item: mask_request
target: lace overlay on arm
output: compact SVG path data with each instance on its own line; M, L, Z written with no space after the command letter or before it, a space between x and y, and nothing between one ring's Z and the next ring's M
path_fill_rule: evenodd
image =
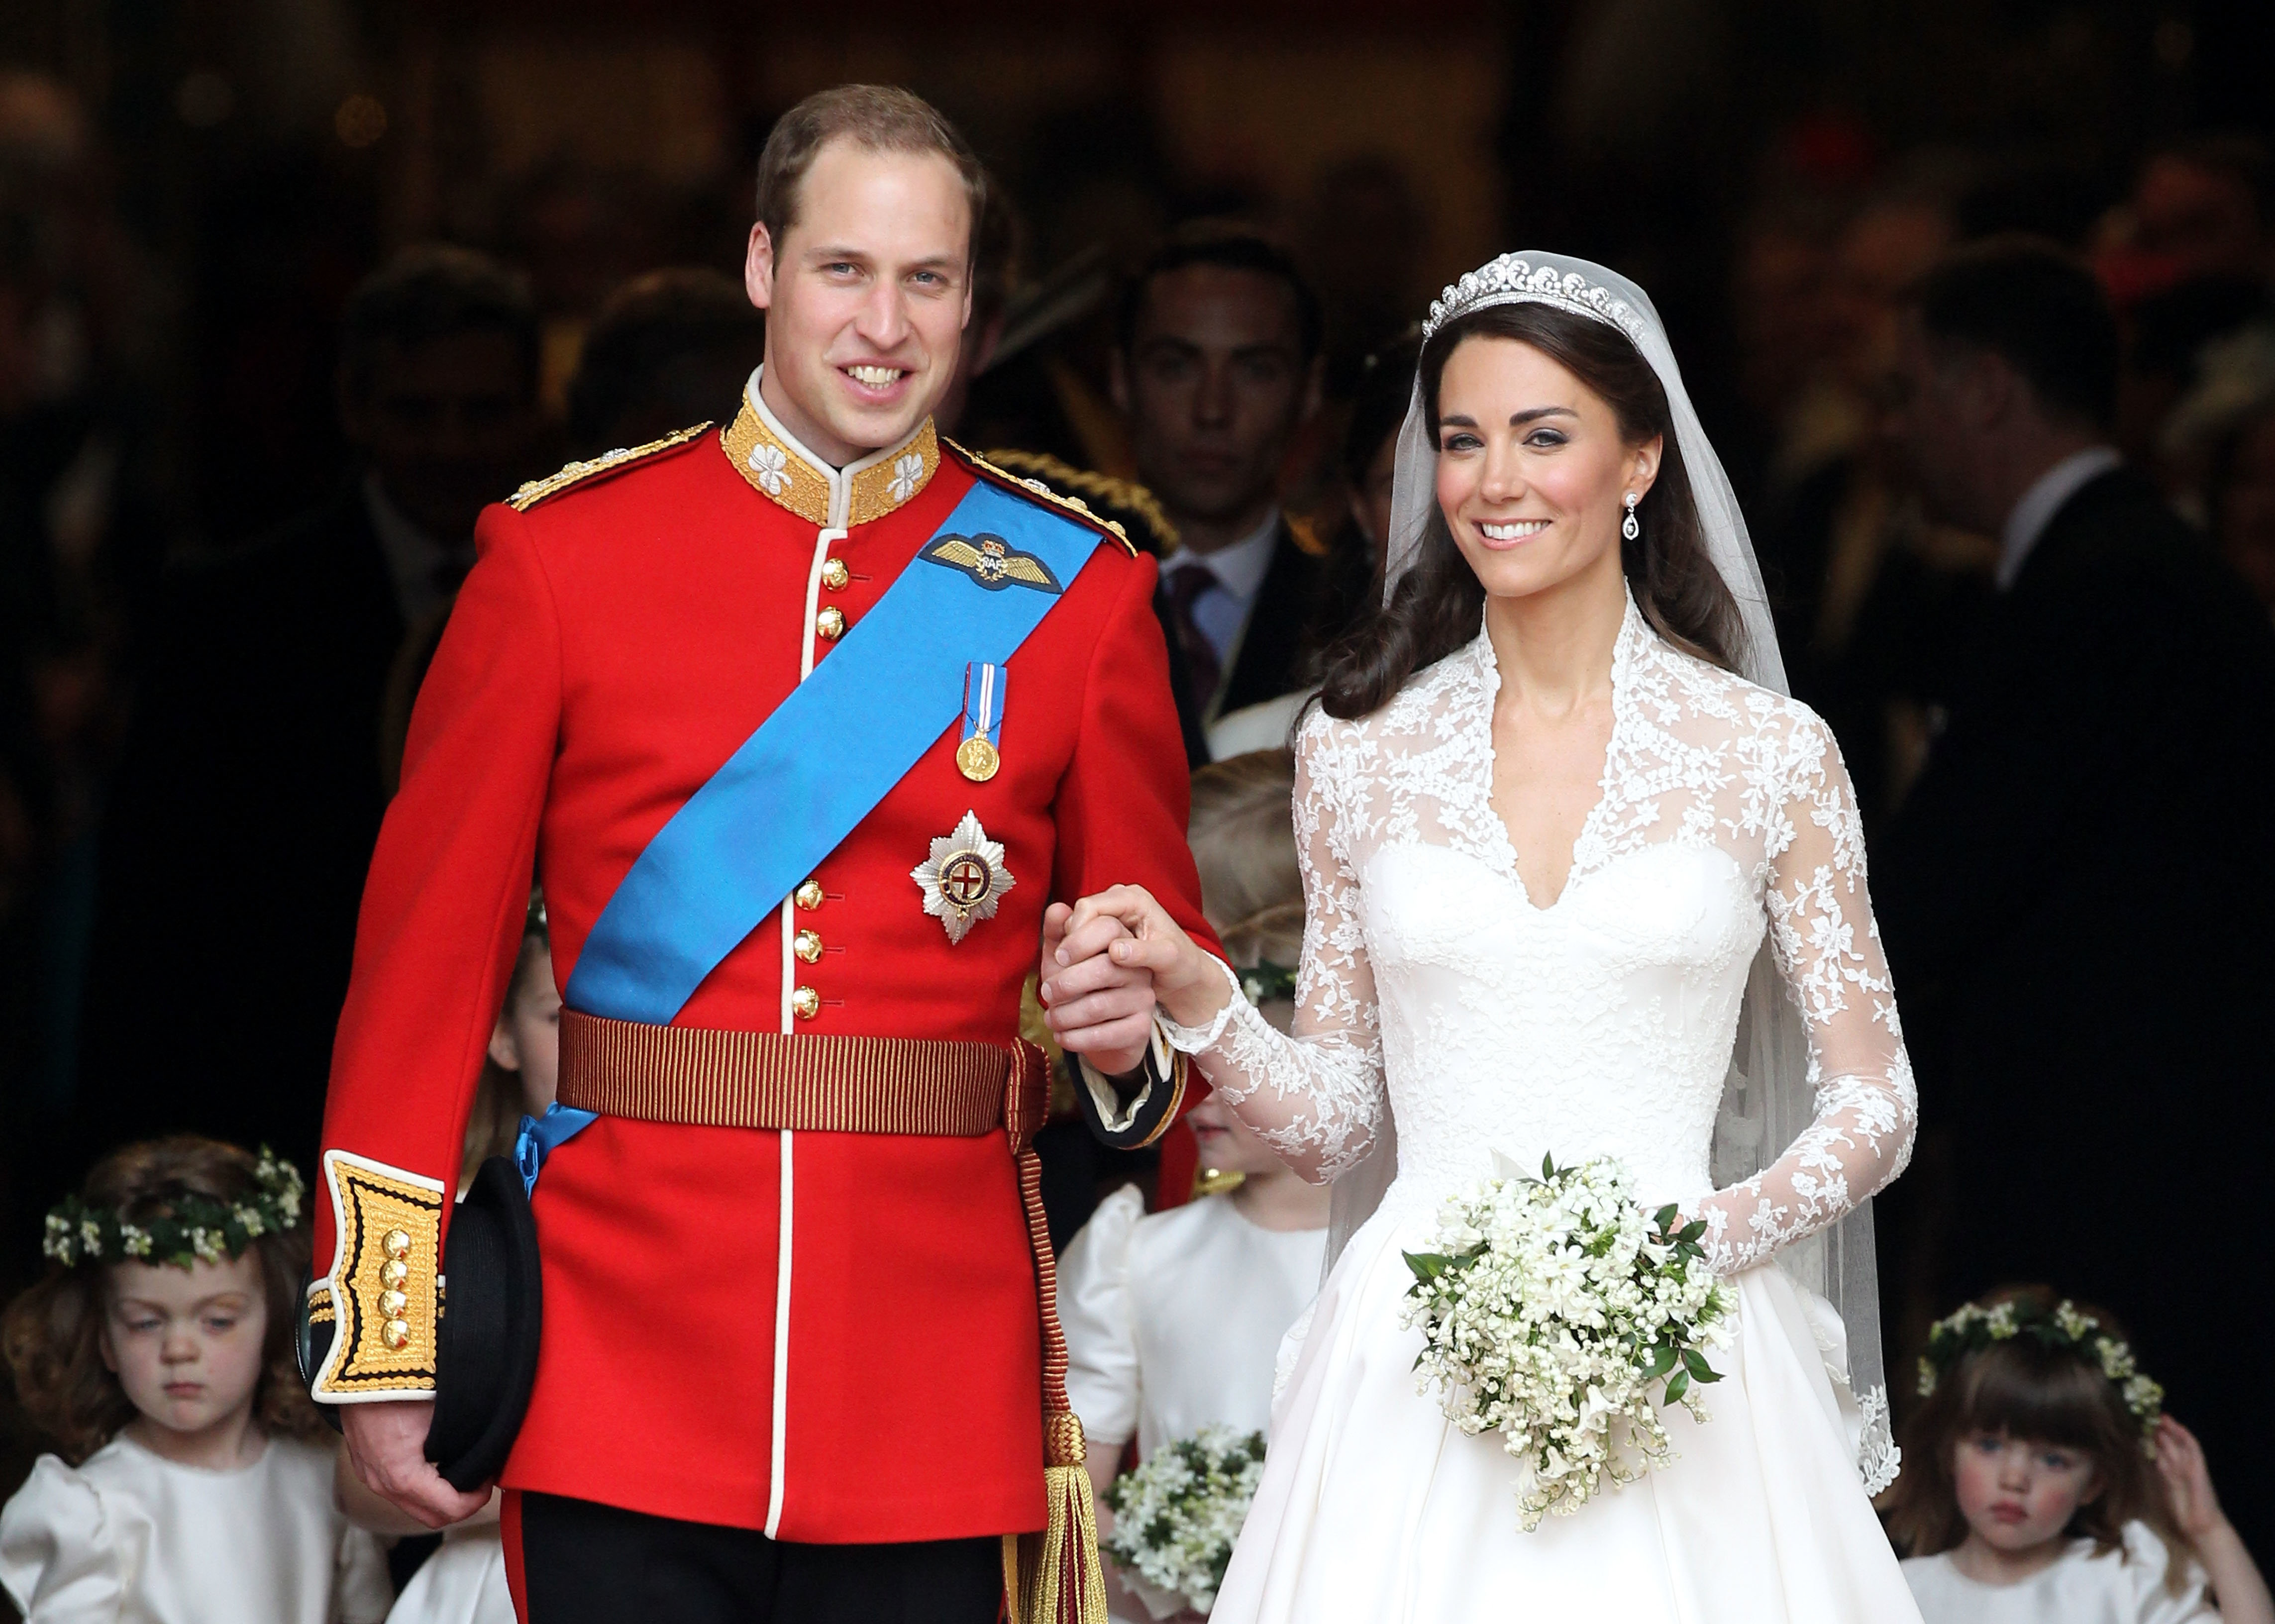
M1744 788L1732 832L1763 839L1766 870L1764 896L1775 962L1803 1017L1818 1115L1779 1160L1753 1177L1707 1197L1695 1215L1707 1222L1709 1264L1723 1273L1745 1268L1836 1221L1895 1178L1909 1160L1918 1102L1882 946L1870 905L1861 819L1850 782L1831 735L1819 720L1796 707L1790 727L1764 730L1743 767Z
M1358 1162L1373 1143L1383 1116L1383 1062L1376 989L1359 916L1360 889L1338 809L1332 803L1334 775L1319 769L1323 748L1335 724L1316 713L1306 721L1297 742L1293 804L1296 845L1305 895L1305 925L1291 1034L1275 1031L1247 1000L1229 971L1230 1003L1206 1030L1162 1023L1173 1044L1194 1056L1214 1090L1294 1168L1314 1182L1325 1182Z

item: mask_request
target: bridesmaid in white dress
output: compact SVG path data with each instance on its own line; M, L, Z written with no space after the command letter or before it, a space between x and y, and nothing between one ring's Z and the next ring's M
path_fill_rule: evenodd
M1786 1252L1821 1281L1828 1243L1840 1244L1835 1288L1861 1306L1869 1250L1835 1228L1904 1165L1916 1101L1866 892L1860 820L1836 746L1820 720L1786 696L1745 532L1647 299L1622 278L1582 261L1509 255L1462 279L1433 309L1401 457L1387 608L1364 646L1346 650L1298 735L1295 822L1309 904L1294 1034L1278 1034L1143 891L1121 887L1049 918L1045 1001L1069 1048L1117 1040L1108 976L1148 969L1169 1037L1294 1166L1365 1196L1394 1122L1395 1178L1333 1266L1274 1419L1265 1477L1216 1606L1217 1620L1469 1620L1599 1616L1645 1624L1917 1624L1918 1614L1866 1497L1893 1476L1874 1326L1840 1315L1770 1261ZM1523 1166L1618 1155L1648 1205L1672 1200L1707 1224L1711 1262L1735 1289L1737 1326L1705 1424L1669 1416L1678 1461L1527 1535L1516 1520L1517 1466L1493 1436L1463 1436L1415 1387L1419 1333L1400 1328L1409 1250L1427 1248L1442 1200L1493 1173L1496 1152ZM1814 1093L1813 1114L1796 1134L1772 1108L1793 1086ZM1717 1178L1751 1135L1753 1177Z
M1249 1433L1267 1428L1276 1361L1284 1335L1319 1289L1328 1214L1326 1192L1298 1177L1221 1101L1209 1099L1188 1114L1204 1171L1233 1177L1235 1187L1146 1216L1139 1190L1127 1186L1107 1198L1059 1260L1059 1311L1069 1349L1068 1391L1088 1444L1090 1475L1102 1496L1133 1436L1139 1459L1213 1424ZM1204 912L1236 963L1248 971L1265 1019L1286 1031L1295 1012L1286 971L1300 956L1303 885L1289 820L1293 766L1284 747L1204 766L1194 776L1190 838L1201 883ZM1180 1599L1110 1571L1108 1605L1114 1620L1191 1619ZM1111 1525L1111 1511L1100 1505L1101 1535Z

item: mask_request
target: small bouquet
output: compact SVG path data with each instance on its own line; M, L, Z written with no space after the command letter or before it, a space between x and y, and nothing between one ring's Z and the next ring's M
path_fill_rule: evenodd
M1547 1158L1538 1176L1487 1179L1471 1196L1447 1202L1434 1252L1404 1255L1416 1278L1402 1323L1423 1328L1419 1392L1439 1389L1446 1416L1470 1436L1498 1428L1508 1452L1525 1465L1518 1508L1524 1530L1536 1530L1545 1514L1571 1515L1608 1481L1614 1489L1675 1458L1657 1405L1679 1403L1705 1422L1698 1388L1719 1379L1704 1349L1727 1343L1730 1297L1704 1265L1700 1221L1674 1230L1675 1205L1646 1215L1633 1197L1624 1168L1608 1159L1561 1169Z
M1211 1425L1146 1457L1137 1468L1115 1479L1105 1497L1115 1514L1114 1527L1104 1544L1107 1553L1169 1605L1153 1608L1159 1614L1182 1604L1205 1614L1211 1610L1228 1568L1232 1549L1260 1479L1266 1442L1262 1432L1240 1433L1227 1426Z

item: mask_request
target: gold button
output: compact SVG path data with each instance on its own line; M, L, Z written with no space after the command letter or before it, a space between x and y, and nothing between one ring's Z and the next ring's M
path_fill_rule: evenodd
M820 1001L818 992L811 986L799 986L794 990L791 1000L794 1013L801 1019L812 1019L819 1014Z
M388 1257L397 1259L406 1258L412 1248L412 1241L410 1234L399 1228L389 1230L382 1239L382 1247Z
M398 1258L390 1258L383 1264L381 1272L382 1285L390 1289L399 1288L407 1281L409 1272L407 1263Z
M408 1297L403 1291L391 1289L382 1293L380 1301L380 1307L382 1314L390 1318L398 1318L403 1316L408 1307Z
M824 585L832 590L843 590L850 582L850 570L842 559L833 557L827 560L822 570L821 579Z
M811 964L818 962L823 954L823 942L818 933L811 929L802 929L797 933L793 945L795 954L801 962Z
M389 1319L382 1326L381 1334L382 1342L389 1350L401 1351L409 1342L412 1329L405 1319L397 1318Z
M818 880L810 878L797 888L793 899L797 908L808 912L817 910L824 903L825 894Z
M834 640L842 636L845 629L845 618L842 611L833 605L820 610L816 618L815 630L820 636L827 639Z

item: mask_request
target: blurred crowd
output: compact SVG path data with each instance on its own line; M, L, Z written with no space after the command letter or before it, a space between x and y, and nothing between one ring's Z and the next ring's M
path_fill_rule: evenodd
M2190 1303L2236 1346L2264 1309L2200 1310L2248 1271L2241 1238L2218 1238L2255 1174L2237 1132L2271 1076L2247 1016L2264 1001L2275 656L2275 164L2250 136L2205 133L2143 151L2109 196L2053 199L1954 149L1883 155L1815 131L1779 144L1760 164L1709 298L1688 298L1673 335L1743 498L1795 692L1831 721L1860 790L1924 1103L1918 1165L1883 1205L1882 1267L1892 1354L1916 1354L1944 1307L2014 1279L2062 1279L2127 1315L2182 1409L2213 1415L2228 1354L2188 1329ZM311 237L292 275L238 243L229 345L184 354L176 336L186 289L137 243L94 127L57 81L0 74L0 1093L5 1096L3 1285L36 1273L40 1214L110 1146L187 1129L312 1166L360 888L420 679L472 555L479 510L563 463L732 414L765 331L742 290L736 211L722 201L677 232L656 263L596 264L564 218L608 200L555 177L480 246ZM1160 612L1203 821L1286 809L1273 759L1325 648L1361 623L1376 591L1420 312L1452 267L1422 262L1424 195L1394 161L1370 155L1331 166L1299 208L1123 174L994 208L981 230L974 314L943 432L1117 517L1162 561ZM1067 1243L1116 1188L1121 1230L1227 1172L1249 1175L1275 1231L1319 1227L1225 1119L1136 1160L1059 1129L1047 1178L1054 1239ZM1212 919L1260 968L1292 968L1302 903L1277 857L1219 866ZM332 300L329 348L309 354L261 293ZM2256 1461L2267 1427L2246 1417L2207 1439L2214 1462ZM2266 1537L2266 1492L2235 1484L2237 1525ZM279 420L276 399L329 401L328 420ZM1547 245L1517 216L1503 246ZM2211 1236L2176 1261L2175 1232Z

